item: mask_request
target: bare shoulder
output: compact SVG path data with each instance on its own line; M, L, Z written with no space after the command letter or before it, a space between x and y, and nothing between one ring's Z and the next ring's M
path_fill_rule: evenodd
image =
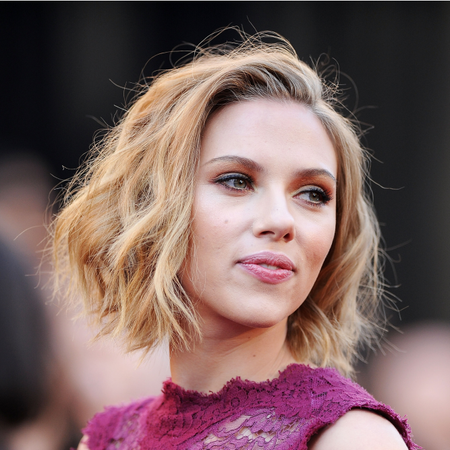
M89 450L89 448L87 446L87 436L83 436L83 437L80 442L77 448L77 450Z
M311 440L308 449L315 450L407 450L406 444L393 424L386 419L375 413L365 410L351 410L334 423L326 428Z

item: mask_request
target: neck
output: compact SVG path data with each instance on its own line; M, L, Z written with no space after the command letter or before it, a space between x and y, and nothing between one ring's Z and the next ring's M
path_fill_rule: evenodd
M237 327L233 330L228 330L226 336L213 331L204 330L202 341L196 344L193 351L171 351L171 366L172 380L183 388L207 393L219 391L229 380L238 376L242 378L257 382L264 381L277 377L279 371L295 361L286 343L286 320L270 328L260 329Z

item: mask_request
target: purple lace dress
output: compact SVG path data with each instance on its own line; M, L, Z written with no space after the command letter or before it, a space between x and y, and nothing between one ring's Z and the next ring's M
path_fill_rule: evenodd
M187 391L170 381L164 382L162 396L138 401L125 406L108 408L94 417L83 431L88 437L87 447L91 450L123 450L190 449L195 450L206 449L285 450L289 449L306 450L309 439L322 428L334 422L352 408L362 408L374 411L385 417L395 425L410 450L419 449L411 440L410 429L405 419L400 417L389 407L378 402L360 386L343 377L335 369L323 368L313 369L305 365L293 364L280 373L279 377L270 381L259 383L234 379L227 383L221 391L207 395L192 391Z

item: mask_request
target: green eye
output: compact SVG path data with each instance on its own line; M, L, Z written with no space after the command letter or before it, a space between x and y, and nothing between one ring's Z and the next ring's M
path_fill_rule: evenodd
M309 194L309 200L314 203L322 203L323 201L323 194L319 192L315 191L311 191L307 194Z
M229 180L234 188L237 189L245 189L247 186L247 181L239 178L235 178L230 180Z
M245 176L241 174L228 174L219 178L215 180L215 182L222 185L230 190L239 191L252 190L252 183L251 179L250 179Z
M327 204L331 200L331 196L326 192L322 189L317 187L307 187L306 189L298 193L297 197L302 199L314 206L321 206Z

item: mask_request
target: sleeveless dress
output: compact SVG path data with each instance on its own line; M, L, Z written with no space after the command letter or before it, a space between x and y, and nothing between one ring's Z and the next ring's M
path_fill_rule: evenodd
M307 450L307 444L312 436L327 425L331 424L351 409L361 408L373 411L385 417L395 425L410 450L420 449L412 441L409 425L388 406L378 402L360 386L339 374L334 368L313 368L299 364L292 364L280 373L279 377L269 381L258 383L238 378L231 380L217 393L206 394L185 390L169 380L164 383L162 395L134 402L125 406L110 407L94 416L83 431L88 438L87 446L91 450L183 450L187 449L266 450Z

